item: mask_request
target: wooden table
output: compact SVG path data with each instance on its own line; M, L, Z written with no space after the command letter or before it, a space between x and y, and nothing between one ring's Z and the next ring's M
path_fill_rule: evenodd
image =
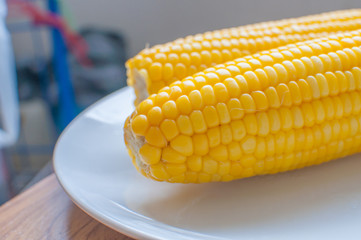
M72 202L60 186L54 174L52 174L37 184L0 207L0 240L38 240L42 239L59 240L66 240L70 239L74 240L85 239L99 240L104 239L116 240L120 239L125 240L129 240L130 238L115 231L98 222L89 216L76 206Z

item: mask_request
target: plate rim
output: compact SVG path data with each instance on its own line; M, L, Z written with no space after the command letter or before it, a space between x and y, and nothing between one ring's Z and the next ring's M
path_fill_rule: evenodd
M99 104L103 103L112 98L127 91L131 91L131 87L126 86L109 94L98 100L85 109L74 118L65 128L61 133L58 138L54 147L52 158L52 164L56 178L59 183L61 187L68 196L73 203L88 215L100 223L110 228L115 231L127 236L128 237L138 239L166 239L160 235L153 232L146 231L135 228L124 222L115 221L108 217L104 214L97 211L93 211L89 205L83 203L78 199L75 198L71 189L68 188L64 180L59 173L60 171L58 168L59 160L56 160L56 156L60 145L64 137L70 130L76 122L80 119L86 114L99 106ZM168 227L168 229L162 228L162 232L165 232L169 234L175 234L177 230L182 232L178 232L178 234L182 233L184 234L181 239L193 239L197 236L197 239L223 239L225 238L217 237L177 227L155 220L152 221L156 223ZM180 239L179 237L173 236L172 239ZM150 224L146 222L147 225L154 226L154 224ZM160 227L158 226L155 228L160 229ZM147 217L142 215L141 215L143 217Z
M123 225L117 226L119 225L114 224L105 217L94 213L77 200L67 188L59 175L59 171L57 167L56 154L58 150L61 140L64 136L64 135L68 133L76 121L77 121L81 118L87 113L95 108L100 104L123 92L127 91L131 87L126 86L109 94L93 103L77 115L64 129L59 136L55 144L52 157L52 165L57 180L63 190L74 204L89 216L100 223L108 227L117 232L125 235L132 238L137 237L149 237L149 235L145 235L144 233L128 227ZM120 231L118 227L122 228L123 231Z

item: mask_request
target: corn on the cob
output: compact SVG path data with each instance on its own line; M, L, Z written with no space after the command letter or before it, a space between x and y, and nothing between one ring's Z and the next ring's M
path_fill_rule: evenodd
M156 93L163 87L168 85L176 80L180 80L186 77L211 66L264 50L292 43L325 36L342 31L346 31L355 30L361 28L361 10L346 10L321 14L292 19L262 23L236 28L225 29L187 37L176 41L144 50L127 62L127 66L128 84L133 86L136 94L135 104L137 104L151 94Z
M125 140L134 164L143 175L159 181L194 183L217 181L227 181L256 175L276 173L321 163L361 151L361 30L293 44L256 54L218 65L176 82L154 94L140 104L125 123Z

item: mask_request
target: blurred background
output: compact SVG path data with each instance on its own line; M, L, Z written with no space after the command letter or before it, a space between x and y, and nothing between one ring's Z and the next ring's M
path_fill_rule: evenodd
M104 96L125 86L126 80L124 62L148 45L153 45L170 41L187 35L259 22L306 15L335 10L361 7L361 0L262 0L184 0L178 1L158 0L1 0L0 10L3 14L3 28L8 30L8 34L0 29L0 38L10 37L5 46L13 51L3 56L2 61L9 62L9 78L14 89L14 96L8 100L0 95L0 128L10 128L13 138L5 144L0 145L0 204L18 193L41 177L51 172L51 157L56 140L63 129L82 110ZM0 89L4 89L5 80L0 79ZM10 120L5 118L11 115Z

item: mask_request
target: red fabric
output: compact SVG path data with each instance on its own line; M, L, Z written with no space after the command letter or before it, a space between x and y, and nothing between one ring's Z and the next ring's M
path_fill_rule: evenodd
M69 49L81 64L90 66L91 65L90 61L87 57L88 47L84 39L77 33L72 31L65 22L59 15L39 9L39 8L28 2L20 0L11 0L8 1L10 8L12 4L13 5L18 8L30 18L32 22L36 25L44 25L53 27L59 30L63 36L66 43Z

